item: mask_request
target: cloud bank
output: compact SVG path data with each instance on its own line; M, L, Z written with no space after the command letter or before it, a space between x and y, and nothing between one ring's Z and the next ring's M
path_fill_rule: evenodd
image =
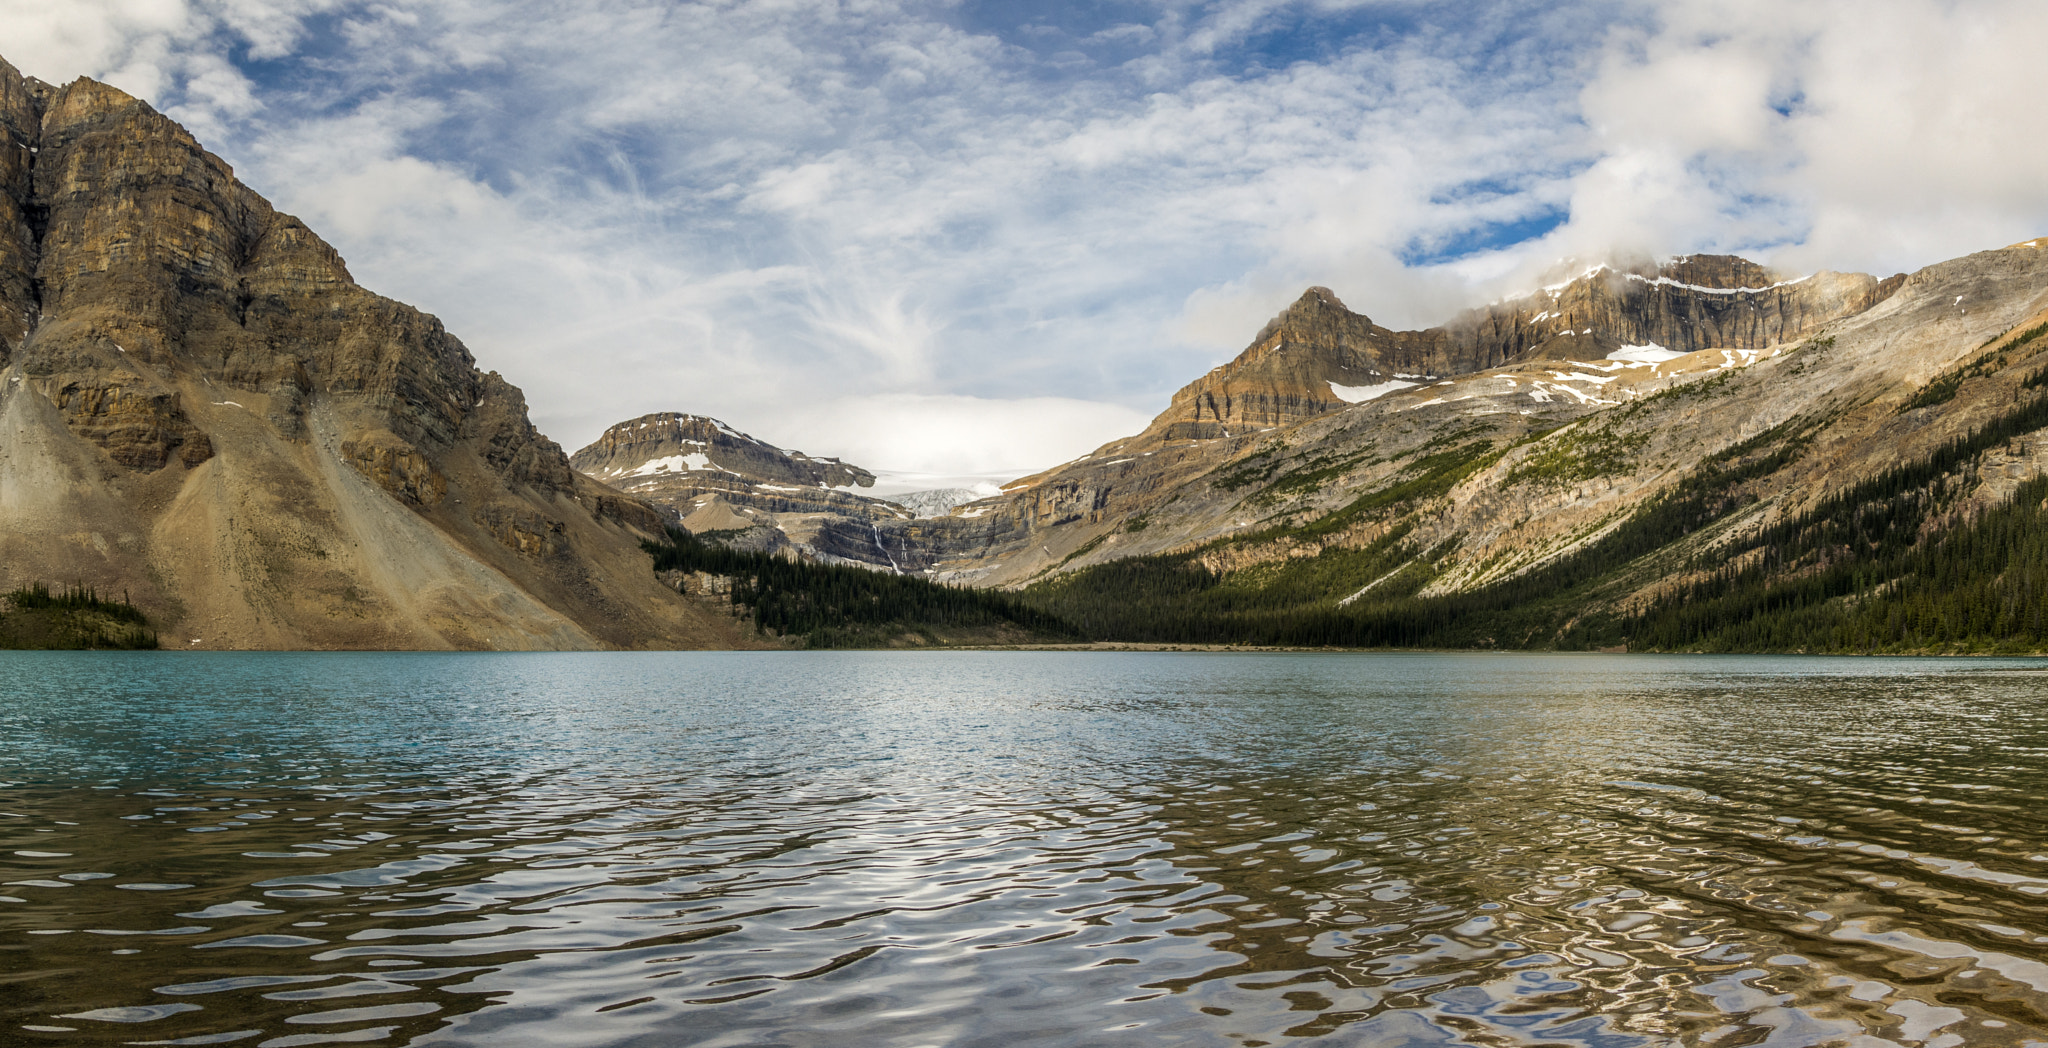
M613 421L660 409L714 414L765 439L891 471L952 476L1018 474L1068 458L1143 423L1176 387L1229 356L1307 284L1325 284L1384 324L1422 326L1526 283L1564 258L1736 250L1784 267L1891 272L2048 233L2048 124L2033 41L2048 38L2048 11L2032 0L1927 0L1467 2L1411 0L1112 0L1090 5L890 0L376 0L0 0L6 58L48 80L94 75L146 98L189 126L251 184L335 242L363 284L439 314L492 367L525 389L541 427L573 449Z

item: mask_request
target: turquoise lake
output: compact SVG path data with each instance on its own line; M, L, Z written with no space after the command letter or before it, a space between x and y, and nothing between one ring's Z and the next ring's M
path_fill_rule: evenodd
M2048 1045L2048 661L1504 655L909 652L597 654L0 654L0 1044L632 1046L1559 1045L1571 1046Z

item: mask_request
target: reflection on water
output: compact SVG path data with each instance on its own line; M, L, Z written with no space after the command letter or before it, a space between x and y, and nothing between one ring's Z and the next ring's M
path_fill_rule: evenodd
M1267 1045L1315 1037L1339 1045L2048 1045L2047 684L2030 662L1722 658L956 653L749 655L7 655L0 663L0 1044L897 1045Z

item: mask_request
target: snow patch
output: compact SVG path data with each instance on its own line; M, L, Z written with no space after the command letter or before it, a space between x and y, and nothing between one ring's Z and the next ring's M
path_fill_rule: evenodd
M1591 394L1586 393L1569 386L1553 384L1551 389L1568 394L1582 404L1615 405L1620 401L1605 400Z
M1355 386L1341 385L1332 380L1327 382L1334 396L1347 403L1362 403L1401 389L1415 387L1418 383L1402 380L1409 376L1371 385Z
M1652 342L1641 345L1625 345L1618 350L1607 355L1606 360L1655 364L1665 362L1687 354L1667 349L1658 344Z
M1721 351L1724 359L1723 363L1717 366L1717 370L1725 370L1747 366L1756 360L1760 351L1748 349L1736 350L1725 350Z
M1545 286L1542 290L1550 293L1554 296L1574 283L1583 280L1608 269L1607 265L1602 264L1591 267L1576 277L1561 283Z
M1715 288L1678 282L1666 277L1649 278L1636 274L1628 274L1628 279L1652 285L1670 286L1704 294L1728 296L1740 294L1755 294L1798 284L1811 279L1811 274L1794 279L1777 283L1761 288L1740 287L1731 289Z
M1553 394L1566 394L1582 404L1613 405L1620 401L1605 400L1567 385L1556 383L1546 383L1539 380L1532 383L1532 389L1529 394L1531 398L1539 402L1548 403L1553 401ZM1578 376L1585 379L1591 376Z
M694 452L684 455L675 455L649 460L633 470L615 474L622 477L637 477L676 472L712 470L731 472L712 463L703 452Z

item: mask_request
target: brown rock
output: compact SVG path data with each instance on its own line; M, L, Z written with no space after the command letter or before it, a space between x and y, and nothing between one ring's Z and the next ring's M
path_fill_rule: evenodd
M894 569L891 547L880 539L875 522L909 520L915 515L897 503L858 494L851 488L873 486L876 478L868 471L839 460L778 448L707 417L668 412L647 415L616 424L570 459L575 468L596 480L609 483L667 510L690 531L728 533L724 540L735 546Z
M179 646L227 647L556 648L753 645L755 640L654 580L639 541L659 534L660 512L575 474L559 446L533 429L518 389L477 369L469 351L434 318L358 287L338 255L294 217L279 214L180 127L135 98L87 79L54 89L0 64L0 492L0 588L43 579L129 592Z

